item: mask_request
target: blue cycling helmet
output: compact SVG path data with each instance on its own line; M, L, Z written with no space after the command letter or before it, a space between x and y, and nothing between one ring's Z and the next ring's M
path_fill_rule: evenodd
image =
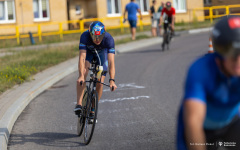
M99 40L101 42L103 40L105 33L106 32L105 27L103 23L99 21L95 21L91 23L89 29L89 31L93 41Z

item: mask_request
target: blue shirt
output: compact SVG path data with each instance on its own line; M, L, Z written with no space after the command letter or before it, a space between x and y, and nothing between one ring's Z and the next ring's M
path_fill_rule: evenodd
M200 58L195 62L193 63L188 72L185 85L185 92L181 108L179 114L178 118L177 149L182 150L186 149L184 138L183 110L183 103L188 99L194 99L203 103L206 104L207 108L204 124L204 129L214 130L222 128L229 124L235 116L240 114L239 112L240 100L240 77L226 77L219 69L215 61L216 54L209 54Z
M94 43L93 43L89 30L88 30L84 32L83 32L80 38L79 50L85 50L94 51L95 48L98 51L107 50L107 53L111 53L115 54L115 45L113 37L107 32L106 32L102 41L99 45L97 45Z
M127 4L125 9L128 11L128 20L137 20L137 14L136 16L137 12L137 11L139 8L138 4L134 3L135 2L131 2Z

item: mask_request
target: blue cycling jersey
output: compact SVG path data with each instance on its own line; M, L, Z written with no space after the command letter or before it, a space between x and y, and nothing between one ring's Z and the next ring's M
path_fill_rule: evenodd
M105 50L108 52L106 53L111 53L115 54L115 45L113 37L107 32L106 32L102 41L100 44L101 45L95 45L97 44L93 43L89 30L88 30L83 33L82 34L80 39L79 50L81 49L83 50L92 51L93 53L94 49L94 48L99 51Z
M125 9L128 11L128 20L137 20L137 11L139 8L138 4L137 4L133 2L129 2L131 3L127 4Z
M195 62L193 63L188 72L185 85L185 92L181 108L180 109L178 117L177 142L177 149L181 150L185 150L186 146L184 136L183 110L183 103L188 99L193 99L201 102L206 104L207 108L204 124L204 129L213 130L220 129L228 125L232 121L235 116L240 114L239 112L240 100L240 77L226 77L219 69L216 63L215 59L217 54L208 54L208 55L200 58Z

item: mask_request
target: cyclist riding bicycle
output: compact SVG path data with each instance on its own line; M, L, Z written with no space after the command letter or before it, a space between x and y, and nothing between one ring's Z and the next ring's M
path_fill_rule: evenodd
M167 2L166 5L165 9L164 7L161 13L160 21L159 22L159 26L161 26L161 24L163 21L164 14L165 12L166 16L164 19L167 19L167 23L166 24L164 20L164 34L166 34L167 29L169 25L171 26L172 34L172 35L174 34L174 30L175 16L175 8L173 8L171 2Z
M90 66L91 61L99 55L101 63L103 66L103 71L106 73L101 77L101 81L99 82L104 82L104 81L108 67L109 64L109 73L110 77L109 81L110 85L110 90L113 91L117 88L114 78L115 78L115 64L114 60L115 54L115 45L113 37L107 32L106 33L105 27L102 22L96 21L90 24L89 30L88 30L83 33L82 34L80 38L79 51L80 49L79 56L79 64L78 68L79 72L79 76L77 82L77 104L74 110L77 116L80 112L81 114L82 106L82 102L85 86L86 88L86 83L84 83L87 77L88 73L88 69ZM97 84L96 89L98 94L99 100L98 98L99 101L102 95L103 85L98 83ZM96 58L98 66L100 64L98 58L97 60ZM98 54L95 53L95 50L97 50ZM83 82L82 86L79 84Z
M209 149L213 150L219 148L219 146L232 149L240 149L240 106L240 31L240 17L234 16L226 17L217 22L213 29L212 33L213 47L216 52L212 54L208 54L198 59L191 66L188 72L185 85L185 90L182 104L180 109L178 118L177 141L177 150L193 149L195 150L200 149L202 150Z

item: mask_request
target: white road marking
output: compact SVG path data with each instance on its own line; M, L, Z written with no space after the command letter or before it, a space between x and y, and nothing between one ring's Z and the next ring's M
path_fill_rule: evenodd
M136 85L136 83L129 83L127 84L119 84L117 90L122 90L137 89L142 89L146 87L142 86ZM104 89L103 92L107 92L111 90L108 88L109 89Z
M148 99L151 97L149 96L138 96L136 97L127 97L123 98L111 99L104 99L100 100L100 102L98 103L111 102L121 101L128 100L134 100L142 98L147 98Z

